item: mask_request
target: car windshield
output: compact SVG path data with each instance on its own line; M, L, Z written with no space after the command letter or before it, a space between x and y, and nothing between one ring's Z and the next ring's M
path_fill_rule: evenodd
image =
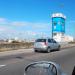
M47 61L54 62L58 64L62 67L62 71L66 73L67 75L71 75L72 73L73 68L75 65L75 0L0 0L0 75L24 75L26 66L28 66L30 63L42 61ZM55 68L54 67L53 72L58 74L56 75L64 75L59 71L55 71L59 69L59 68L56 64L57 68ZM43 73L47 73L47 69L41 68L39 67L35 69L37 69L40 73L40 70L44 72L41 74L44 75ZM35 73L34 74L36 73L34 68L33 67ZM31 72L28 74L32 74ZM39 75L38 72L37 74Z

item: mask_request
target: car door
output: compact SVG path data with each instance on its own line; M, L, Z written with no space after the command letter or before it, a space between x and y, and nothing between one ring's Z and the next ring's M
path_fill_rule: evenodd
M52 39L48 39L48 46L52 49L54 49L54 45Z
M53 39L54 50L55 49L59 48L58 47L58 43Z

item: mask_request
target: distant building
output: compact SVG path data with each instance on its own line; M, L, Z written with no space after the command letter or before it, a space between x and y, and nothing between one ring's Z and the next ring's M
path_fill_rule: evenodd
M11 39L7 40L8 43L12 43L13 41L13 39Z
M0 45L2 43L6 43L5 40L0 40Z
M64 41L69 42L74 42L74 38L71 36L68 35L64 37Z

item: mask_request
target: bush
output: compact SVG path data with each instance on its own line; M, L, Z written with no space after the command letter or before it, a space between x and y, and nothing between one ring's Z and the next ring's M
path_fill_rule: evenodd
M10 42L13 43L19 43L21 42L15 41Z
M75 44L75 42L69 42L69 44Z

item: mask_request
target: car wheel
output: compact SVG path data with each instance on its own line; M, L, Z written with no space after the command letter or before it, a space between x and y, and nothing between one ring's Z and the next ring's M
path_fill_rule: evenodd
M51 48L49 48L51 47L47 48L47 52L50 53L51 52Z
M37 52L37 50L34 50L34 52Z
M60 45L57 50L60 51Z

